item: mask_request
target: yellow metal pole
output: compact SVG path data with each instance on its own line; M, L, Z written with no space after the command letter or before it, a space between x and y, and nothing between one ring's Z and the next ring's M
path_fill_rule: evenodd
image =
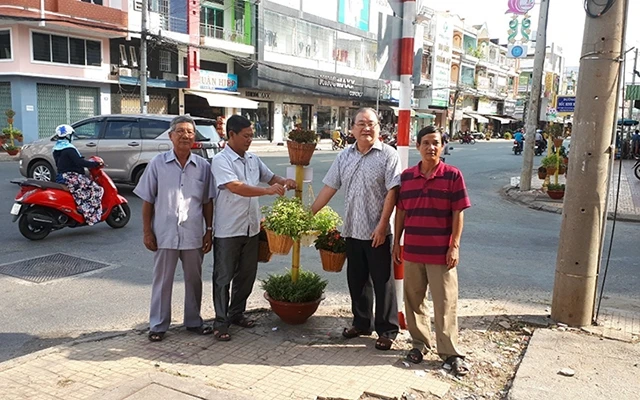
M555 179L555 185L558 185L558 181L560 162L559 157L560 151L560 147L562 146L557 146L556 151L556 169L554 177Z
M300 238L294 242L292 260L292 281L297 282L299 274L300 264ZM296 185L295 193L295 197L302 200L303 189L304 167L300 165L296 165L295 175Z

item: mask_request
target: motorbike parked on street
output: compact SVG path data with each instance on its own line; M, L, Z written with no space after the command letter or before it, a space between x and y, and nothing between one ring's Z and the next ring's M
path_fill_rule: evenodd
M636 162L633 168L635 177L640 180L640 157L636 156L636 158L635 156Z
M13 222L18 221L19 232L26 238L32 240L41 240L48 236L51 231L57 230L67 227L73 228L87 225L84 216L77 211L78 207L71 193L65 185L32 179L16 180L10 182L19 185L20 189L15 198L15 202L10 212L13 216ZM102 214L100 222L104 221L111 227L115 229L122 228L129 222L131 214L127 199L118 194L118 190L112 180L103 170L104 163L100 157L94 156L88 159L101 163L98 167L89 169L90 175L95 182L104 189L102 200Z

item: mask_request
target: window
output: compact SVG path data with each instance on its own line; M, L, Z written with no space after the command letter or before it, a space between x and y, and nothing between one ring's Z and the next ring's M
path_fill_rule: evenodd
M168 51L164 50L160 50L160 63L159 68L161 72L171 72L171 53Z
M119 46L120 58L120 65L124 66L128 66L128 62L127 58L126 47L124 44L120 44Z
M131 62L132 67L137 67L138 65L136 49L132 46L129 46L129 50Z
M32 53L34 61L41 61L65 64L96 66L100 66L102 61L101 54L101 42L70 37L46 34L33 32L32 37L33 48Z
M75 136L79 139L89 140L90 139L97 139L100 133L102 125L102 121L90 121L80 125L74 126Z
M83 2L90 3L98 5L103 5L103 0L80 0Z
M123 120L119 121L112 121L108 122L105 131L103 139L117 140L140 139L140 131L138 126L138 122L134 120Z
M11 44L11 36L9 30L2 30L0 33L0 60L5 59L12 59Z
M203 33L205 36L212 37L220 39L224 39L224 10L207 6L202 6L200 16Z
M143 119L139 122L142 138L143 139L154 139L166 131L170 128L170 121L155 120L147 119Z

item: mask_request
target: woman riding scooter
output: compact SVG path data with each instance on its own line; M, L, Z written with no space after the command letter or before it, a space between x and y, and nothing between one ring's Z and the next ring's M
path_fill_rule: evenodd
M102 212L102 207L101 203L104 189L97 184L85 175L84 168L94 168L100 166L99 162L85 160L80 153L72 143L72 137L75 132L71 126L67 125L61 125L56 128L55 135L52 139L57 141L53 148L53 155L58 173L56 177L56 182L67 186L73 197L80 213L83 215L87 225L92 225L100 221Z

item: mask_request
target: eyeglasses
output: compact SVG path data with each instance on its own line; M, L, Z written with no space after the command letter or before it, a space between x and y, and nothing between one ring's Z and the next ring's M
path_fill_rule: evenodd
M362 122L358 122L355 126L359 129L363 129L368 128L373 129L380 124L378 123L380 122L367 122L369 123Z
M195 131L182 129L179 129L174 131L175 134L180 137L195 137L196 134Z

